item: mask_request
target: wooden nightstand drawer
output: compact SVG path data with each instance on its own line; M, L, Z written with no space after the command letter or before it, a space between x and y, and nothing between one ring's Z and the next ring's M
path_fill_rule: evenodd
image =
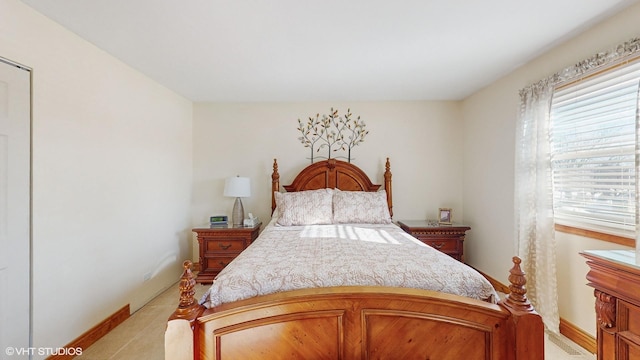
M260 223L253 227L225 227L195 228L191 230L197 234L199 249L199 258L200 270L195 281L202 283L211 283L217 274L257 238L261 225Z
M456 253L459 251L458 246L458 239L443 239L437 240L425 238L421 238L418 236L417 238L426 244L442 252L449 253Z
M398 225L405 231L424 243L440 251L449 255L464 263L464 250L463 245L466 233L471 227L457 224L451 225L441 225L436 222L421 220L412 220L404 221L398 221Z
M247 245L245 240L211 240L205 239L204 244L205 248L205 252L210 253L234 253L238 254L245 249Z
M212 271L214 271L218 272L228 265L235 257L236 256L220 256L218 257L206 258L205 263L206 261L206 268Z

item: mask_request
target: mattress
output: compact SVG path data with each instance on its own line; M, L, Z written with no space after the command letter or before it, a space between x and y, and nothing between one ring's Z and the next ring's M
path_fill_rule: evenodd
M272 221L252 244L221 271L200 301L206 308L257 296L298 289L340 286L382 286L424 289L453 294L496 303L497 295L490 283L474 269L423 243L405 232L394 224L345 224L290 226L279 226Z

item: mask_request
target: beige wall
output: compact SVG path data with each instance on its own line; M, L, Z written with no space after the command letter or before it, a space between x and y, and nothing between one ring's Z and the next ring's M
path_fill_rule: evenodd
M640 4L636 4L574 38L556 47L467 99L463 103L464 131L464 174L463 195L465 210L465 219L473 229L466 244L467 260L473 265L506 284L508 274L504 272L505 263L514 253L513 211L515 128L519 105L518 91L525 86L548 76L555 72L629 39L640 36ZM585 249L606 248L620 248L613 244L557 233L559 302L561 317L595 336L595 319L592 290L585 285L587 268L578 252Z
M224 178L235 175L248 176L252 182L252 196L243 200L245 211L251 211L265 222L270 219L272 159L277 158L282 185L289 184L300 170L309 164L309 150L298 141L297 119L305 120L316 113L327 114L332 106L343 113L349 106L354 116L361 116L370 132L363 143L352 150L352 162L358 165L378 183L382 183L385 158L390 157L393 182L394 219L411 219L436 218L438 207L452 207L454 219L462 219L462 150L460 106L457 102L424 102L328 103L259 103L235 104L197 103L194 108L194 188L192 219L194 225L206 223L209 216L215 214L231 214L233 199L223 197ZM322 150L320 156L327 156Z
M192 103L159 85L16 0L0 0L0 56L33 68L33 337L34 347L59 347L69 342L129 302L135 311L159 292L175 283L180 273L180 263L190 255L189 209L192 183ZM144 274L150 275L150 280L143 282Z

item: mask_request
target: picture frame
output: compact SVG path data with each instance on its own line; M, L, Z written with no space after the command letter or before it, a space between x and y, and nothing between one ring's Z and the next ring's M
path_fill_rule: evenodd
M438 217L438 223L444 225L451 225L452 223L452 209L450 208L439 208Z

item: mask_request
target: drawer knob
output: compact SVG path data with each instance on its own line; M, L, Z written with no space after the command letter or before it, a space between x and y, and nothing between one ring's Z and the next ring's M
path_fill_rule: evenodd
M224 267L229 264L222 261L219 261L219 265L222 265L220 266Z
M219 246L222 250L226 250L230 248L231 246L231 244L225 244L227 245L220 243Z
M437 249L439 250L446 244L444 243L433 243L432 246Z

